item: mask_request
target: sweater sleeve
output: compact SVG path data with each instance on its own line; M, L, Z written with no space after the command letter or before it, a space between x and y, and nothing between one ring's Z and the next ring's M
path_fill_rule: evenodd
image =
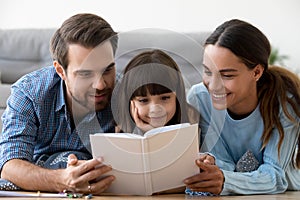
M280 108L280 121L283 127L284 133L284 138L280 149L280 153L278 155L278 149L279 133L277 128L274 128L269 142L263 151L263 164L261 164L257 170L251 172L245 173L223 170L225 181L222 195L231 194L272 194L285 192L287 189L292 190L300 190L300 170L295 168L293 164L294 160L293 156L297 146L297 139L299 136L299 118L294 116L296 120L293 122L288 119ZM291 107L288 106L288 110L293 114ZM221 169L225 169L227 164L225 162L225 166L221 166Z

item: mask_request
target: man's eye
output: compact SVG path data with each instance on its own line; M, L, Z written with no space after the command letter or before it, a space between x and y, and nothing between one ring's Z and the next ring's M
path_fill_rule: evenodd
M93 74L90 72L78 72L78 75L82 77L89 77Z
M113 70L115 65L111 65L105 69L104 73L107 73Z
M111 71L112 69L112 67L109 67L105 69L104 73L107 72Z

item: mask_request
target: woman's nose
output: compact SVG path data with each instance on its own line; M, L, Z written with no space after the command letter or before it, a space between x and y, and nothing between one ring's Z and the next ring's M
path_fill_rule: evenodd
M221 78L220 74L216 74L212 76L211 76L208 81L208 84L207 84L209 88L210 91L220 91L224 90L224 84Z

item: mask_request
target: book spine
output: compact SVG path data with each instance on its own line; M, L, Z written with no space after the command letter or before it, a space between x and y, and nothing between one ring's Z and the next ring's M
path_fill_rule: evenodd
M153 192L152 186L151 171L151 167L149 157L148 142L147 138L143 138L141 143L142 145L142 157L144 169L144 176L145 194L147 195L151 195Z

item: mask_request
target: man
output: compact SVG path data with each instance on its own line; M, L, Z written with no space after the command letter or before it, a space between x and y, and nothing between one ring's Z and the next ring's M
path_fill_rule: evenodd
M53 58L53 66L47 67L31 73L18 80L12 87L12 93L8 100L7 108L2 118L3 122L3 134L0 141L0 160L1 178L10 181L24 190L36 190L53 192L66 190L76 192L99 194L109 187L115 177L105 175L105 178L99 180L100 176L111 170L108 166L102 165L102 159L91 159L90 149L88 137L89 133L102 132L114 132L114 127L112 115L109 104L114 86L115 78L114 54L117 43L116 34L108 23L100 17L92 14L78 14L68 18L54 34L50 43L50 48ZM67 166L68 155L70 164ZM88 161L79 161L78 159L86 160Z

